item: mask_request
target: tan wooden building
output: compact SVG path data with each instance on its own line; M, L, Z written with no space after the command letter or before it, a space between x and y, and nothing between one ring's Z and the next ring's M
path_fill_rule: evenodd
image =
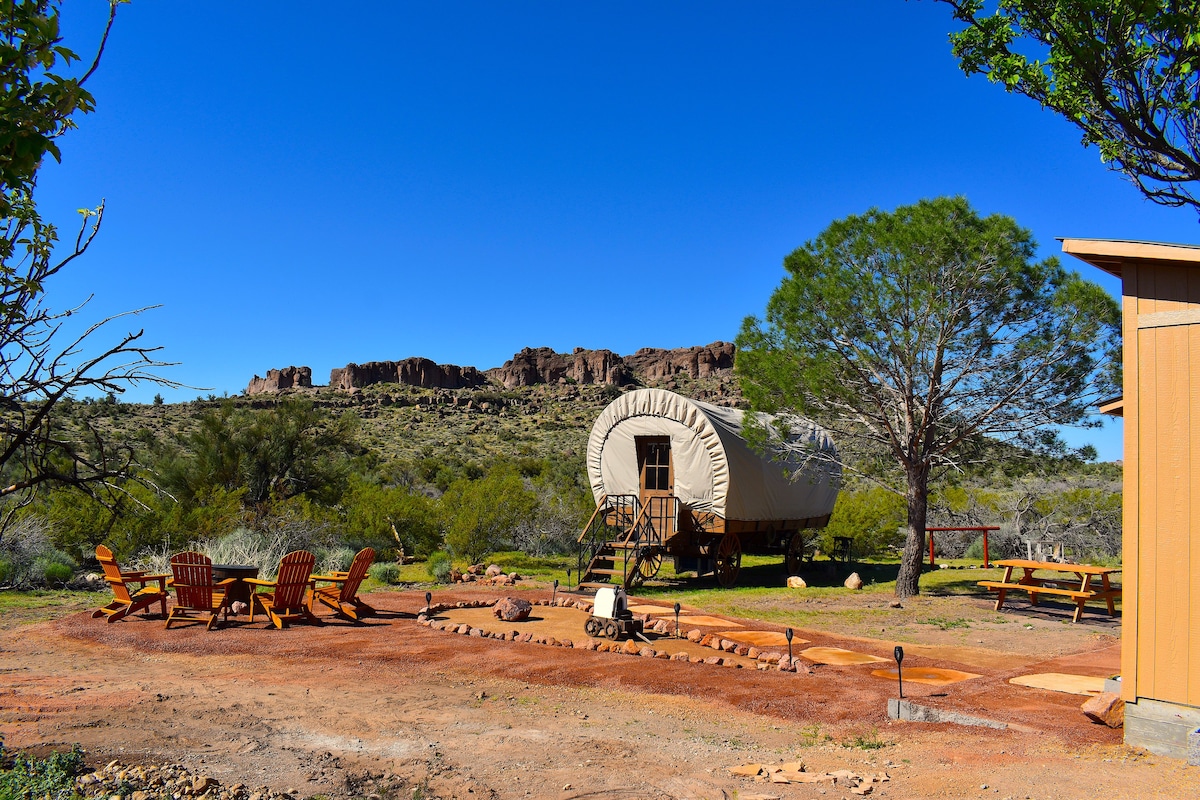
M1200 726L1200 247L1119 240L1063 239L1063 251L1122 279L1123 398L1103 405L1102 410L1124 416L1122 695L1126 703L1125 741L1165 755L1186 758L1190 734L1195 747Z

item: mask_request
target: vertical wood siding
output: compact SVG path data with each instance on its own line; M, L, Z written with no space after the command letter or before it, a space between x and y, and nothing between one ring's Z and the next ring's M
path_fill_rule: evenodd
M1200 308L1200 269L1157 262L1128 267L1125 273L1126 477L1126 494L1123 590L1124 614L1123 673L1127 695L1200 706L1200 374L1200 324L1137 328L1137 316Z

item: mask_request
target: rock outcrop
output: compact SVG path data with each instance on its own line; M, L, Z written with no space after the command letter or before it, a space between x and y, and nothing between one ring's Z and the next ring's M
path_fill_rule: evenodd
M426 388L460 389L480 386L488 383L487 377L473 366L439 365L426 358L412 357L401 361L368 362L360 365L352 363L343 368L336 368L331 371L329 385L331 389L346 391L352 389L380 383L397 383Z
M716 342L709 345L675 349L643 348L632 355L623 357L607 349L591 350L577 348L571 353L558 353L548 347L523 349L502 366L484 372L472 366L440 365L427 358L413 357L398 361L382 361L354 364L330 370L329 389L345 392L375 384L390 383L433 389L467 389L498 383L509 389L547 384L622 386L639 383L648 386L665 385L674 389L673 380L680 377L699 379L731 375L734 363L735 345L727 342ZM313 387L309 367L288 367L281 370L270 370L265 378L254 377L246 390L245 395L277 394L288 389Z
M486 371L488 376L502 383L506 388L572 382L582 384L623 385L633 382L633 375L620 356L608 350L585 350L579 347L571 354L559 354L548 348L524 348L501 367Z
M261 379L257 374L253 377L245 391L246 396L260 394L276 394L288 389L312 387L311 370L308 366L290 366L285 368L268 370L266 377Z
M657 348L641 348L633 355L625 357L624 361L643 383L649 384L680 375L685 375L692 378L706 378L732 371L736 349L734 344L726 342L716 342L708 345L669 350Z
M486 371L488 376L509 388L535 385L573 382L588 385L594 384L623 386L638 381L650 385L681 375L693 378L706 378L732 372L736 347L731 343L717 342L710 345L676 349L642 348L631 356L623 357L608 350L586 350L579 348L570 354L557 353L549 348L525 348L501 367Z

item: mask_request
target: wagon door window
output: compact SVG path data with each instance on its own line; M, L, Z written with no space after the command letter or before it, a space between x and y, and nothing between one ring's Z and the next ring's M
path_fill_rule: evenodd
M668 437L638 437L637 442L641 487L644 492L670 492L671 486L670 441Z

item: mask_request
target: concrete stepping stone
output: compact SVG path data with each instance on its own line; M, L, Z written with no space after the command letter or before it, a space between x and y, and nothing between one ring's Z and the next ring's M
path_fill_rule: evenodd
M832 647L812 647L800 652L801 656L816 663L831 665L857 665L862 664L888 662L889 659L858 652Z
M1105 679L1101 677L1095 677L1064 673L1040 673L1014 677L1008 681L1012 684L1027 687L1080 695L1090 696L1102 693L1104 689Z
M908 667L903 669L903 681L909 682L940 686L980 677L979 675L946 668L924 667ZM898 674L896 669L878 669L871 672L872 676L893 680L898 680Z
M723 631L718 634L727 639L759 648L768 647L781 647L786 648L788 643L785 634L781 632L745 630L747 631ZM793 646L808 643L808 640L793 636Z
M673 607L647 604L628 606L628 610L636 614L649 614L674 615ZM684 618L681 615L681 620Z
M681 628L685 626L712 627L725 627L740 628L745 627L738 623L714 617L701 615L693 616L681 616L679 620Z

